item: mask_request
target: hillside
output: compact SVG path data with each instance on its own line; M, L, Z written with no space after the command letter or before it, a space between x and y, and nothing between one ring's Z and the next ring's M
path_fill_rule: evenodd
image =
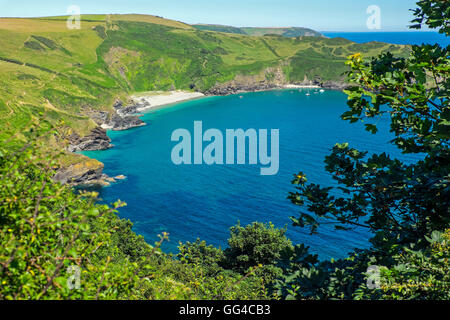
M202 24L194 24L193 27L199 30L206 31L222 32L226 33L241 34L245 35L247 33L241 28L230 26L222 25Z
M222 32L227 33L240 34L254 36L279 35L285 37L292 37L307 36L322 37L323 35L318 32L308 28L293 27L277 28L269 28L247 27L236 27L223 25L201 24L194 24L192 26L199 30L206 31Z
M22 132L32 120L41 117L58 126L63 134L61 139L48 142L48 146L57 148L66 142L70 135L86 136L99 125L94 119L114 112L113 105L116 100L127 101L130 94L144 91L181 89L209 93L221 93L224 86L251 88L278 86L289 83L340 81L346 68L344 62L347 56L356 52L371 56L387 50L400 54L407 51L405 47L381 43L357 44L344 39L331 39L315 37L305 37L289 38L277 36L256 37L244 35L202 31L180 22L153 16L137 15L83 15L80 30L70 30L66 28L66 17L58 17L27 19L0 18L0 134L9 135ZM76 160L70 155L67 159L69 164Z
M315 37L320 37L324 36L319 32L308 28L293 27L281 28L263 28L249 27L240 28L247 34L253 36L277 35L288 37L310 36Z

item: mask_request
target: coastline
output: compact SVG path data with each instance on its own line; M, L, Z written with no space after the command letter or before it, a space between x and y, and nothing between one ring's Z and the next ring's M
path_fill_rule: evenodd
M307 85L287 84L282 86L277 86L265 88L259 88L238 90L236 93L224 94L213 94L194 91L185 91L181 90L169 91L157 91L145 92L132 95L130 97L131 102L136 105L136 112L144 112L158 109L179 103L202 98L214 96L220 96L244 93L268 91L288 89L322 89L324 86L316 85Z
M147 125L147 124L139 118L146 112L159 110L160 109L173 106L183 102L209 97L241 94L255 92L300 89L315 89L342 90L338 82L331 85L308 83L306 84L288 84L272 86L233 87L234 90L219 91L213 92L201 92L177 90L171 91L154 91L138 93L134 94L129 97L129 104L125 105L119 100L116 101L113 114L109 116L104 116L97 120L98 127L85 137L71 137L71 143L68 150L72 152L105 150L113 147L111 140L107 134L108 131L121 131ZM82 170L72 166L64 169L57 175L57 180L63 183L69 183L80 186L94 186L104 187L116 182L117 179L112 178L103 173L104 166L103 163L97 161L96 166L82 166ZM87 157L87 161L94 160Z

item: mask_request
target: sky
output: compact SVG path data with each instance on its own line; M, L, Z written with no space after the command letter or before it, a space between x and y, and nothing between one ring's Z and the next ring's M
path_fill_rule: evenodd
M417 0L270 0L126 0L109 0L105 1L97 0L22 0L18 1L0 0L0 17L30 17L63 15L67 14L67 8L72 5L80 7L82 14L103 13L131 13L150 14L181 21L191 24L198 23L217 24L237 26L268 27L307 27L319 31L350 31L354 32L375 31L407 31L413 16L409 9L413 9ZM367 8L373 5L380 7L380 30L369 30L366 22L371 15L367 13Z

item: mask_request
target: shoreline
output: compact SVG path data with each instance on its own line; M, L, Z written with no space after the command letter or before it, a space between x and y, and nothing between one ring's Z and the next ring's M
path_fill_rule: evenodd
M206 95L200 92L192 92L186 91L179 90L175 91L159 91L144 93L137 94L130 97L131 101L136 104L137 108L135 109L139 112L144 112L159 109L166 106L179 103L201 98L206 97Z
M209 97L248 93L280 90L299 89L325 89L319 85L304 85L288 84L286 85L262 89L244 90L240 90L235 93L225 94L211 94L195 91L193 92L180 90L168 91L158 91L138 93L130 96L130 100L137 106L136 111L140 113L159 109L183 102Z
M139 118L145 113L158 110L176 105L180 103L210 97L216 97L234 95L257 92L303 89L316 89L337 90L337 88L329 88L320 85L306 84L302 85L290 84L280 86L268 87L263 88L259 87L247 88L224 94L216 94L178 90L176 91L156 91L137 93L129 97L130 101L133 105L124 106L121 102L115 104L115 123L113 127L108 123L99 124L98 130L83 138L80 138L80 148L70 151L95 151L106 150L112 148L111 139L108 135L108 131L123 131L147 125L147 124ZM117 180L108 176L103 172L104 166L101 162L93 174L91 168L88 168L76 176L77 177L75 185L82 186L93 186L104 187L116 182ZM67 168L62 174L67 181L74 180L71 168ZM119 128L114 127L119 124Z

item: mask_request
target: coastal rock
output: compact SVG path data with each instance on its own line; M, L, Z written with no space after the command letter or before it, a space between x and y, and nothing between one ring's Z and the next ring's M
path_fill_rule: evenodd
M70 146L69 144L68 151L73 152L85 151L104 150L108 149L112 147L111 143L111 139L106 135L106 130L100 127L97 127L91 131L89 135L82 137L80 137L77 133L73 133L69 138Z
M53 180L62 184L79 185L98 185L103 186L108 185L103 174L104 164L94 159L85 158L81 161L66 168L59 169L53 179Z
M93 112L90 114L89 115L92 120L93 120L100 126L106 122L107 120L109 115L108 112L102 111L98 111L100 112Z
M135 115L138 113L138 109L143 102L133 104L125 106L122 101L118 100L113 104L114 112L102 122L102 126L103 128L115 131L120 131L142 126L146 125L139 117L139 115ZM149 104L145 101L145 105Z
M232 85L234 84L216 86L212 88L205 92L205 95L229 95L247 92L261 91L266 90L281 88L281 87L276 85L264 83L256 83L252 85Z
M114 114L109 121L107 125L108 125L111 130L118 131L126 130L132 128L137 127L144 126L147 124L141 120L138 116L131 115L127 115L123 116L119 114Z
M136 105L130 105L128 106L119 108L116 112L120 115L127 115L134 114L138 113L138 106Z
M122 108L123 104L124 103L120 100L116 100L113 106L114 109L118 109Z
M331 81L326 81L321 84L321 87L325 89L336 90L342 91L350 87L350 85L349 84L345 82Z
M152 105L144 98L140 98L142 99L138 99L135 101L135 105L137 109L141 109L150 107Z

